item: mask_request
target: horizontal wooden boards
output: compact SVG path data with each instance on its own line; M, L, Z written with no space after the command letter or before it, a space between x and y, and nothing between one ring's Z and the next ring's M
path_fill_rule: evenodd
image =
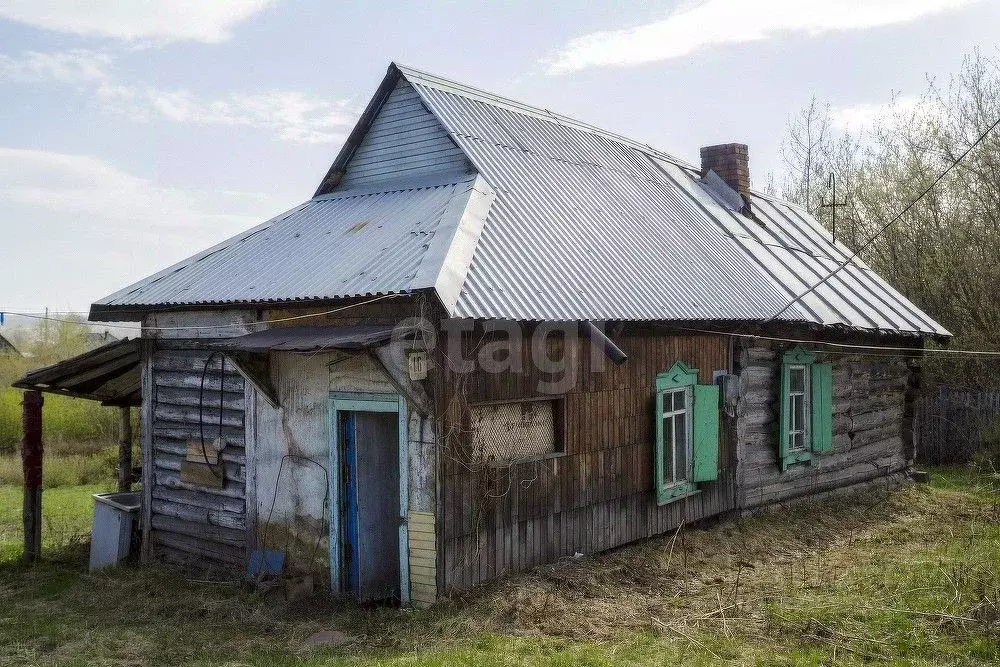
M423 104L415 90L402 79L391 94L374 120L365 137L346 166L340 187L348 187L368 182L385 181L435 172L465 170L471 167L463 151L454 143L438 120Z
M437 597L437 556L435 526L435 515L430 512L422 512L410 511L407 517L408 550L411 600L419 606L425 606L433 603Z
M201 350L161 349L153 355L152 464L151 538L154 554L172 562L204 567L242 568L246 557L246 495L244 388L243 379L231 364L226 364L224 375L222 357ZM190 447L198 447L203 440L210 446L221 434L224 446L220 453L221 463L205 470L214 471L210 484L197 483L201 478L181 473Z

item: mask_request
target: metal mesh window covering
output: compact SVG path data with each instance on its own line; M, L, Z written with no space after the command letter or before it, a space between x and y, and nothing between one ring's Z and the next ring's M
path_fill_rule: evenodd
M555 410L553 401L526 401L517 402L476 405L471 406L471 439L473 460L483 462L500 462L517 460L556 452Z

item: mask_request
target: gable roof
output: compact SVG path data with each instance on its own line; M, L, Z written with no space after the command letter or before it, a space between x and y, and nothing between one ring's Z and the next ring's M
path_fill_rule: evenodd
M321 184L314 199L260 227L94 304L97 316L169 305L330 298L434 289L451 316L524 320L691 320L748 321L767 320L851 254L800 207L757 193L751 194L756 221L743 216L701 180L696 167L646 145L556 114L394 63ZM345 233L361 220L348 203L366 179L344 178L358 162L359 151L394 91L403 84L411 88L476 171L481 194L473 202L457 199L440 235L431 220L466 177L452 175L448 184L403 188L370 176L371 197L381 201L379 239L355 243ZM949 333L857 259L778 317L784 320L871 330L941 336ZM294 250L296 234L309 233L323 240L306 258ZM432 204L428 192L451 188L451 195L438 193ZM430 244L423 244L414 233L429 233Z

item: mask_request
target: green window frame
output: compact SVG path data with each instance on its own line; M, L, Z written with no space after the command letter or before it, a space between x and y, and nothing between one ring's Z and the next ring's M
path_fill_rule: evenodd
M654 469L655 488L658 504L664 504L695 491L699 483L718 479L719 435L719 388L713 385L701 385L697 383L698 372L679 361L669 370L656 375Z
M815 352L797 347L784 353L781 360L780 399L779 463L782 471L795 464L811 462L814 454L832 450L832 364L815 362Z

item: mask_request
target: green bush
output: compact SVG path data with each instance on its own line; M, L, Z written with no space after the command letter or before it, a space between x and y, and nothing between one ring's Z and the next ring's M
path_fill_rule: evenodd
M91 452L112 444L116 438L118 414L116 408L105 407L94 401L70 398L53 394L45 394L43 409L43 441L48 449L65 453ZM21 404L23 392L8 386L0 389L0 453L11 453L16 451L22 435L22 411Z

